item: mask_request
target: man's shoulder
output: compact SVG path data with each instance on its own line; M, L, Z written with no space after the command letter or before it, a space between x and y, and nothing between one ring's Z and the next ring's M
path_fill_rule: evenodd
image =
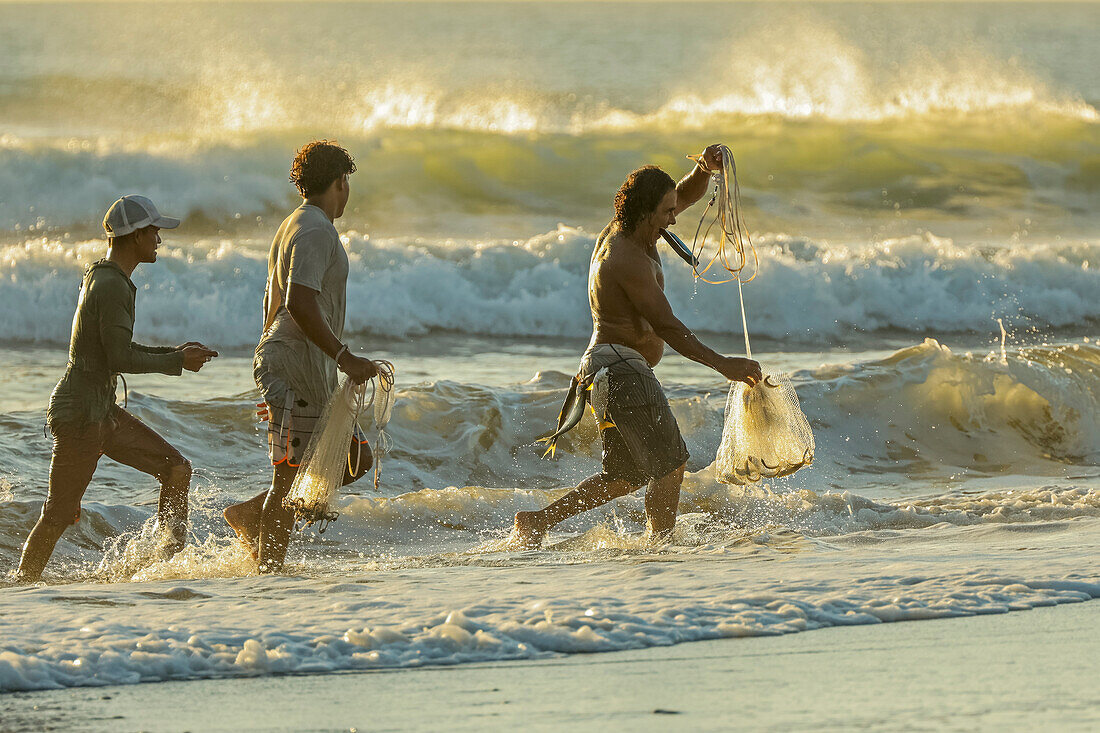
M599 262L600 269L613 274L619 273L633 275L640 270L649 271L651 267L648 255L623 233L617 231L610 234L602 241Z
M319 230L337 237L337 231L334 224L319 207L311 205L302 205L292 213L288 219L293 220L295 226L302 230Z
M331 245L339 243L339 235L333 223L316 207L308 206L302 206L297 209L286 218L280 228L277 238L283 245L295 244L303 242L314 244L326 244Z
M124 296L128 294L130 289L130 280L115 264L102 260L91 265L86 272L84 280L84 287L88 295L95 297L113 296L118 295Z

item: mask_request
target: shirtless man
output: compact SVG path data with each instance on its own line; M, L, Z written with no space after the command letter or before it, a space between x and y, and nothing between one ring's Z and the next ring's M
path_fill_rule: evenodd
M656 166L646 166L631 173L615 196L615 218L597 238L590 266L589 297L594 330L577 377L582 386L592 384L591 400L605 412L600 415L603 471L583 481L573 491L539 511L517 512L511 542L521 547L539 547L547 530L565 519L632 492L646 484L645 507L649 532L654 537L669 537L675 525L680 489L689 455L664 393L652 370L661 359L666 343L685 357L709 366L730 380L741 380L751 385L762 378L760 364L749 359L723 356L704 345L674 314L664 292L664 277L656 244L661 229L674 225L677 216L705 194L711 173L721 168L721 155L718 144L705 149L697 166L678 183Z
M348 151L331 141L319 140L305 145L294 157L290 178L302 196L302 204L284 220L274 238L269 254L268 279L263 305L264 329L253 360L253 375L263 397L269 421L268 448L274 470L270 488L248 500L226 508L224 518L258 559L260 572L274 572L282 568L295 515L281 504L292 486L306 448L325 404L338 385L337 369L359 384L378 374L373 362L352 353L343 341L349 259L333 222L343 214L350 194L349 176L357 169ZM372 464L372 454L365 440L357 432L350 447L358 472L344 474L345 485L363 476Z

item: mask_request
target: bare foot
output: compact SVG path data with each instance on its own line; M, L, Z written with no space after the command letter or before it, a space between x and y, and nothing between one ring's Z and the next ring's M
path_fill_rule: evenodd
M254 510L252 500L227 507L222 514L226 521L249 551L254 559L259 560L259 531L261 520L261 514Z
M541 520L540 512L522 511L515 514L513 531L508 541L508 546L523 549L536 549L540 548L545 535L546 529Z
M282 563L268 562L265 561L259 565L258 572L262 574L268 574L277 573L282 570L283 565ZM258 553L256 558L258 560Z
M15 585L23 585L34 584L41 581L40 576L33 576L29 574L23 574L16 572L8 577Z
M672 543L674 531L673 529L654 529L650 523L644 536L645 544L652 548L660 548Z
M162 519L158 517L154 532L163 536L163 543L160 548L161 559L166 560L170 559L181 551L186 544L187 535L186 530L186 526L182 524L176 524L170 525Z

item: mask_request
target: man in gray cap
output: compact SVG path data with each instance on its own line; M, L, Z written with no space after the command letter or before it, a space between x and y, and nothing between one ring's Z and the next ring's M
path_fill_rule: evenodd
M164 537L166 557L178 552L185 544L191 464L163 438L115 402L116 380L119 373L160 373L179 376L184 368L195 373L217 353L198 342L189 342L177 347L144 346L133 342L136 287L129 278L138 264L155 262L160 229L177 228L181 220L161 215L148 197L129 195L116 200L102 222L108 238L108 255L86 269L73 322L67 369L51 395L46 419L54 438L48 492L40 517L25 543L16 579L31 582L39 578L64 530L80 518L80 503L101 455L155 476L161 485L157 524Z

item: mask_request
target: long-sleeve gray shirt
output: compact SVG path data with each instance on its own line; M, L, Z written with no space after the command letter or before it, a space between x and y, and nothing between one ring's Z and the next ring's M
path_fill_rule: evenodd
M133 343L136 286L117 264L108 260L100 260L89 267L85 274L73 323L67 369L52 393L47 413L47 421L51 427L60 424L79 426L105 419L115 401L116 375L120 373L160 373L180 376L183 366L183 353L172 347L155 347Z

